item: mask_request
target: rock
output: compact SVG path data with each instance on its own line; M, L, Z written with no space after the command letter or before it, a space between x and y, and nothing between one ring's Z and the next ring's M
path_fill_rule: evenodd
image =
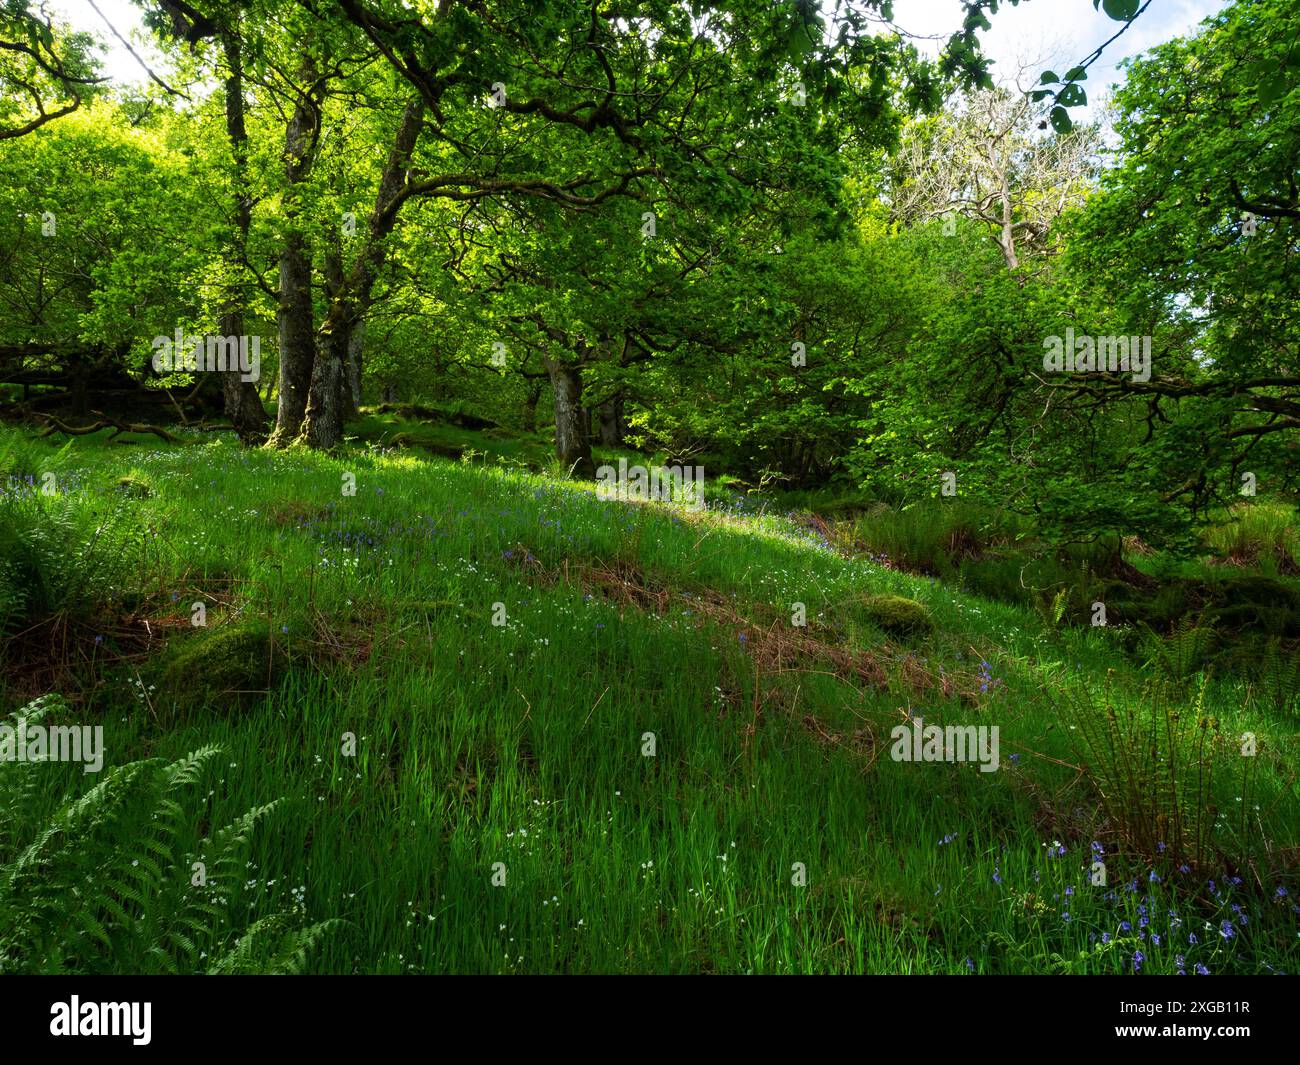
M863 603L863 609L872 622L888 633L900 635L924 635L933 631L934 625L929 613L923 605L915 600L891 594L869 596Z
M260 696L282 673L286 662L284 650L268 633L265 620L220 624L184 639L162 669L158 681L158 703L163 706L174 705L182 710L209 709L225 712L246 708Z

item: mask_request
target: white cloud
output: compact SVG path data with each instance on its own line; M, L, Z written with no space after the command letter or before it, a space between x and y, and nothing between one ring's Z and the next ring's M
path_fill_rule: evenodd
M1054 65L1060 71L1083 59L1122 25L1093 9L1092 0L1024 0L1016 7L1005 1L990 19L993 29L982 35L986 53L995 60L994 77L1007 82L1013 81L1023 65L1030 80L1036 80L1037 72ZM1089 73L1089 97L1098 97L1107 85L1119 79L1118 61L1176 36L1187 34L1204 18L1223 8L1225 0L1155 0L1125 34L1115 41ZM896 24L922 39L914 43L930 54L936 54L951 33L961 26L962 8L960 0L895 0ZM106 72L117 82L144 83L148 78L130 53L110 34L87 0L47 0L49 6L78 28L93 31L105 39L107 45ZM128 0L94 0L101 11L159 74L164 72L166 65L141 31L140 10Z

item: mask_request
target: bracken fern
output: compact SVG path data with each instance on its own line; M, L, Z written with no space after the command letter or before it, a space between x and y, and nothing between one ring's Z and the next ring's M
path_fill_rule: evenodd
M313 946L341 923L333 920L305 926L300 910L273 913L247 924L234 905L255 829L282 806L283 799L257 807L201 840L195 853L188 853L183 842L205 814L195 796L210 764L222 751L208 745L175 762L149 758L108 769L88 791L50 803L50 782L67 782L58 763L0 761L0 808L6 812L0 834L0 973L174 973L293 972L302 969ZM58 696L46 696L14 714L33 726L49 713L62 714L68 709Z

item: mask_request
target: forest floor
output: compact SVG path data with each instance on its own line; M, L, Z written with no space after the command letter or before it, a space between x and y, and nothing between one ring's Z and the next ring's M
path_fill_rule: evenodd
M1126 649L1121 629L1071 624L843 550L809 521L728 500L706 510L599 499L593 489L529 470L525 446L460 428L463 460L356 443L336 455L242 450L224 438L175 447L150 438L79 437L65 450L30 440L8 473L53 471L56 495L30 494L33 508L52 507L97 574L4 645L5 711L59 690L78 719L104 724L107 764L221 746L200 822L218 824L280 796L290 800L257 833L245 882L227 885L252 915L279 910L345 921L311 953L309 972L1199 973L1295 971L1300 966L1295 873L1300 833L1295 706L1274 707L1243 679L1169 675L1161 686ZM900 760L895 728L997 727L997 762ZM82 790L94 782L69 768L59 786ZM1258 752L1237 751L1248 732Z

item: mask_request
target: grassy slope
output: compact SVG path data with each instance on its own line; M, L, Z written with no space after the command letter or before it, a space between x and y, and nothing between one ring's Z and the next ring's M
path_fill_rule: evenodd
M110 762L221 743L229 763L211 798L215 820L284 794L297 803L261 841L245 890L255 912L303 887L308 914L351 921L312 960L318 971L1131 971L1140 950L1143 971L1209 970L1289 968L1296 964L1296 924L1290 900L1249 900L1228 882L1140 864L1114 854L1084 783L1064 764L1075 760L1059 691L1126 667L1104 631L1045 632L1034 615L832 553L782 519L683 513L598 500L587 490L525 473L358 450L339 457L242 451L225 441L197 447L118 446L84 438L72 457L86 505L99 506L128 469L153 486L152 497L119 499L153 529L140 570L157 631L170 632L171 648L143 662L113 665L110 636L102 682L86 697L87 716L104 722ZM203 590L218 591L209 628L255 618L280 640L293 665L267 696L181 710L163 672L167 659L189 639L188 604ZM887 733L910 710L932 721L1000 726L1003 768L893 762ZM1213 684L1205 704L1230 734L1250 727L1274 752L1256 767L1267 813L1294 826L1294 792L1270 810L1292 728L1245 704L1238 688ZM915 596L931 610L935 637L898 644L873 627L860 601L880 591ZM1091 840L1107 848L1109 887L1088 885ZM1229 940L1212 928L1241 900L1250 922ZM793 602L807 603L809 631L788 626ZM356 759L339 753L346 732L359 737ZM493 863L506 864L506 886L492 886ZM341 495L344 473L356 475L356 496ZM792 885L794 862L806 866L807 886ZM655 733L656 755L642 755L644 733Z

